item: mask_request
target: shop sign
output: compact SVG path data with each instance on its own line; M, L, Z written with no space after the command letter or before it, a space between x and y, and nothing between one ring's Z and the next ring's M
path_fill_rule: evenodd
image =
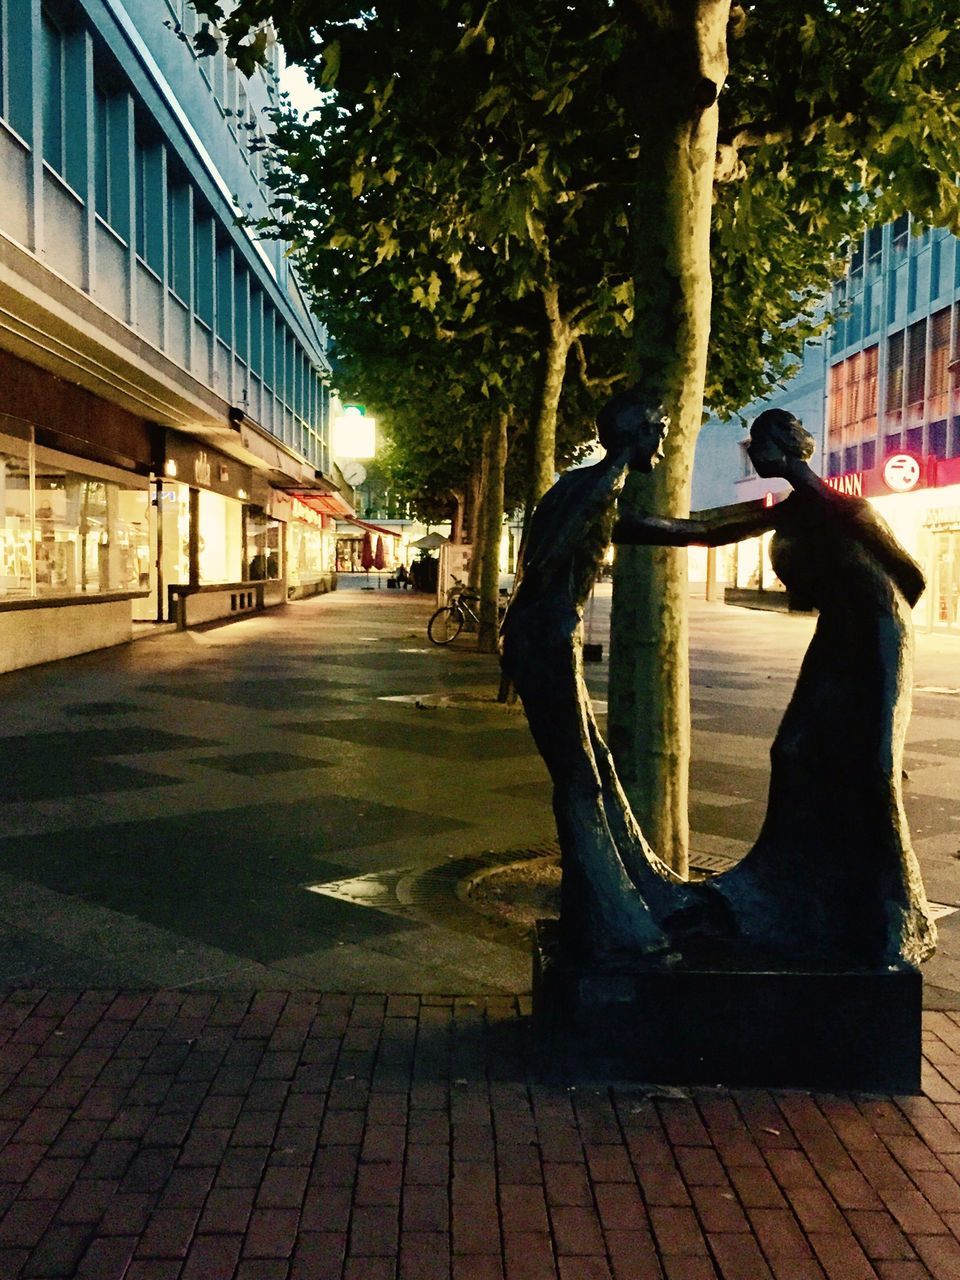
M164 473L168 476L180 476L185 483L213 491L232 498L237 498L250 492L252 483L251 467L229 458L212 448L203 447L193 438L169 430L167 434Z
M194 463L194 477L197 484L209 488L212 482L212 468L207 453L202 450L195 456Z
M907 492L915 488L919 482L921 474L921 466L919 460L910 454L893 454L883 465L883 479L888 488L895 492Z
M863 472L853 472L838 476L826 478L825 482L827 486L844 495L863 497Z

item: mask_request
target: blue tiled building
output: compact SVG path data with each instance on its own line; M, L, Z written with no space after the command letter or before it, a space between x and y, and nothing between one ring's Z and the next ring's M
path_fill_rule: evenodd
M194 621L279 601L291 591L322 584L334 554L332 516L339 510L331 475L326 335L310 313L279 244L257 242L237 220L266 212L262 143L276 66L245 79L223 54L198 59L189 40L197 17L179 0L0 0L0 493L0 670L115 642L129 636L133 621L165 619L178 609Z

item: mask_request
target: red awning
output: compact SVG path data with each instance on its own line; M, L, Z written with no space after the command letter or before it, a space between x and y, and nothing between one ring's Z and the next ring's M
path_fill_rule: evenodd
M352 507L339 493L328 494L306 493L301 492L291 494L305 505L321 514L339 518L354 519L354 514Z
M401 536L401 531L384 527L361 519L352 515L348 519L349 523L377 535L388 536L399 539Z

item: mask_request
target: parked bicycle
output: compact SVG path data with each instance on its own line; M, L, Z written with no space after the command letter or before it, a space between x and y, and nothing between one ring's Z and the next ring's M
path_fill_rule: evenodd
M431 642L437 645L445 645L450 643L459 635L465 624L469 621L479 629L480 619L470 604L479 600L479 595L460 585L453 588L448 595L449 603L436 610L429 620L427 627L427 633Z

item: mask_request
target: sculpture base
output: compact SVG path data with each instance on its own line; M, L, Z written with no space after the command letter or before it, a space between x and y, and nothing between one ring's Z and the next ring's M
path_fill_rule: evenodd
M539 921L533 949L533 1017L541 1078L554 1082L630 1080L676 1084L782 1087L891 1093L920 1092L922 978L915 967L840 972L757 970L735 963L709 968L677 960L630 958L588 964L564 959L555 921Z

